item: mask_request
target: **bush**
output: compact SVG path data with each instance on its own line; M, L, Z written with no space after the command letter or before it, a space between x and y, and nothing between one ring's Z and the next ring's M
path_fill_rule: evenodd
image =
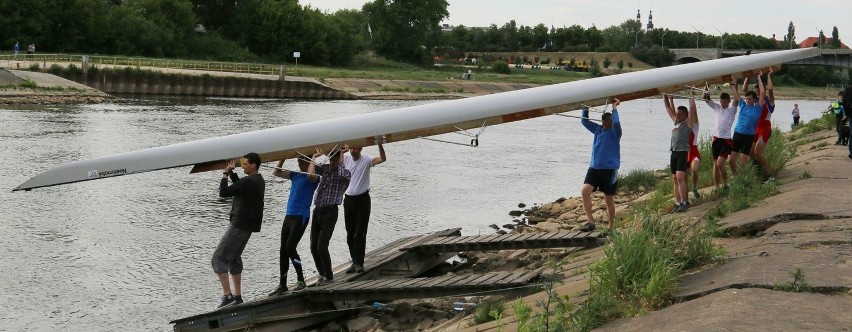
M492 65L492 69L495 73L506 74L511 74L511 71L507 63L503 61L498 61Z
M659 181L655 173L649 170L634 170L623 176L619 176L618 183L618 187L622 188L628 191L636 191L643 187L646 190L650 190L656 187Z
M35 63L31 65L30 64L29 71L33 71L38 72L40 71L40 66L37 64Z

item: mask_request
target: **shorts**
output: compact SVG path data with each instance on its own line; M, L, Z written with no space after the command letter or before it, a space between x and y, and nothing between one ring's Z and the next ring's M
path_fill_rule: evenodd
M690 165L693 161L700 160L700 153L698 149L698 146L695 145L691 145L687 155L687 161Z
M231 225L223 236L214 252L212 259L212 266L215 273L219 274L228 272L232 275L241 274L243 267L241 256L251 235L252 232L243 230Z
M771 136L772 132L771 121L762 121L757 124L756 131L753 141L756 142L762 138L764 143L768 141Z
M687 157L688 151L671 151L670 165L671 173L674 174L677 172L685 172L688 168Z
M615 194L617 189L617 169L599 169L589 168L585 177L584 184L588 184L593 187L593 191L598 190L602 191L605 195L610 196Z
M732 139L732 152L743 153L741 154L749 155L753 143L754 135L748 135L735 132Z
M713 160L715 160L720 157L726 159L732 150L733 144L731 139L722 139L714 136L712 140L712 144L711 145Z

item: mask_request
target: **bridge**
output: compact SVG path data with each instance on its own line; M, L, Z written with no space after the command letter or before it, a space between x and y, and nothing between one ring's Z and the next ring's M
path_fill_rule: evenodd
M716 48L697 48L695 49L670 49L675 55L674 64L681 64L705 61L721 58L776 51L778 50L752 50L734 49L724 50ZM809 58L789 62L786 64L807 65L826 65L839 67L852 68L852 50L848 49L822 49L821 55Z

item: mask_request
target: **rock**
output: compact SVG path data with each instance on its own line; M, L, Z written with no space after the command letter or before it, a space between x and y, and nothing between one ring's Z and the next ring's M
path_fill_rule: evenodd
M321 332L334 332L341 331L343 328L338 323L334 322L330 322L318 330Z
M518 208L525 208L526 206L527 205L523 203L519 203L518 206Z
M392 306L394 315L396 317L403 317L410 316L410 315L412 311L412 305L408 302L398 302L400 303L396 303Z
M416 329L419 330L425 330L429 328L433 325L433 320L428 318L423 318L418 324L417 322Z
M528 218L528 222L530 225L534 225L538 223L546 221L548 219L541 217L534 217L532 216Z
M517 224L517 223L521 223L523 222L519 219L514 219L511 221Z
M498 230L501 228L495 224L492 224L488 226L493 229Z
M539 223L536 227L548 232L558 232L562 223L560 222L553 222L547 221L549 222Z
M503 225L503 228L510 229L514 229L515 227L515 225L511 224L507 224Z
M368 331L377 328L379 325L379 321L371 316L361 316L349 320L346 325L349 331L355 332L356 331Z
M577 214L573 212L566 212L561 215L557 218L563 221L569 221L574 220L577 218Z
M507 233L507 232L503 230L497 230L497 232L495 233L502 235L508 234Z
M561 197L555 201L555 203L560 204L567 199L565 197Z
M520 210L513 210L509 212L509 215L515 217L520 216L524 213Z

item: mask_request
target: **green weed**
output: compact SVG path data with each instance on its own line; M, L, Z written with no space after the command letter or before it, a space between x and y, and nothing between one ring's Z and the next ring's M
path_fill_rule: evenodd
M472 326L495 320L498 316L502 315L505 299L501 297L497 297L495 298L488 298L484 300L477 306L472 315L472 319L469 324Z
M659 181L654 171L647 170L634 170L623 176L619 176L618 181L618 186L628 191L637 191L641 189L650 190L656 187Z
M805 276L801 268L795 268L793 272L792 270L789 274L793 280L791 281L780 284L773 287L774 290L789 292L812 292L812 287L805 280Z

